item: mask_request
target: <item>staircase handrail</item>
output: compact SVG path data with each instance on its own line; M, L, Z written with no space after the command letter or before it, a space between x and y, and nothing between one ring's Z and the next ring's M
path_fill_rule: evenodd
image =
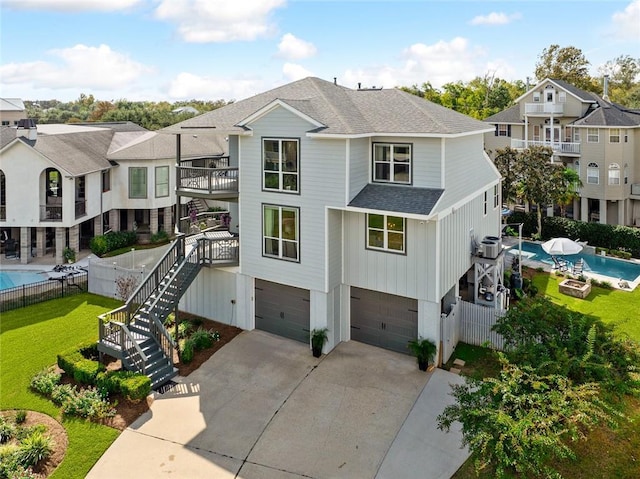
M132 332L128 329L127 325L122 322L111 320L106 324L104 318L106 314L98 317L99 321L100 341L102 342L108 335L104 330L107 328L118 335L118 341L123 357L128 356L128 357L138 355L141 360L137 362L133 360L133 364L142 363L141 371L144 375L145 371L145 365L148 357L142 350L138 344ZM136 350L134 355L128 352L132 349ZM127 347L129 343L133 347Z
M125 303L126 309L126 325L130 323L144 303L154 292L156 292L161 281L170 269L185 253L185 236L179 233L172 245L158 261L145 279L136 289Z
M162 339L155 334L152 335L170 361L173 362L172 356L173 352L171 348L176 348L176 344L158 317L158 305L166 292L174 283L179 278L182 271L185 266L193 256L196 256L196 264L200 267L201 263L199 257L199 248L193 248L180 263L178 267L173 273L171 277L160 291L156 298L150 306L149 309L149 317L154 323L157 329L168 342L169 348L163 347ZM149 329L153 334L153 327Z

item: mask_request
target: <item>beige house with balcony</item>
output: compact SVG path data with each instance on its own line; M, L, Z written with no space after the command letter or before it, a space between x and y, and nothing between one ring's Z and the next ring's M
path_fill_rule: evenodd
M632 110L608 100L606 80L604 96L582 90L562 80L544 79L515 101L515 105L484 120L494 126L494 133L485 133L485 148L493 159L497 149L508 146L518 149L536 145L547 146L554 150L553 161L574 169L579 173L583 186L580 190L580 198L567 208L567 214L575 219L611 224L640 226L640 110Z

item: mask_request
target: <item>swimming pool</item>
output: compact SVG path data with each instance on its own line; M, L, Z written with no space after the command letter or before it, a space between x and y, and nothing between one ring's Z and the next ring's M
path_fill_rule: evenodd
M38 271L14 270L2 270L0 273L0 290L4 290L23 285L42 281L47 279L47 276Z
M622 279L628 281L635 281L640 275L640 264L630 262L609 257L579 253L580 254L561 256L570 263L573 264L581 257L584 261L584 272L597 274L617 279ZM534 243L522 241L522 253L523 257L548 264L553 265L551 257L544 251L539 243ZM516 243L511 249L512 253L517 254L518 246Z

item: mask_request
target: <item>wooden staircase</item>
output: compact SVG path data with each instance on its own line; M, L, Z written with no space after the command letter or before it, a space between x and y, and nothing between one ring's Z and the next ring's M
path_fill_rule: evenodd
M175 310L181 297L195 278L203 265L213 265L228 266L232 261L213 263L207 256L207 251L215 251L219 241L206 238L187 244L184 236L179 236L144 281L131 296L123 306L104 315L99 318L99 335L98 350L102 353L121 359L123 367L128 370L140 372L150 377L153 389L157 389L177 374L173 359L176 344L165 327L164 322L169 314ZM237 265L237 256L234 260Z

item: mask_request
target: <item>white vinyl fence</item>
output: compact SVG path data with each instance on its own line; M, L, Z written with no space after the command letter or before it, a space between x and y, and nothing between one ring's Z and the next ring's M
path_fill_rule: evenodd
M156 248L143 250L130 251L121 255L108 258L97 258L91 257L89 260L89 276L88 283L90 292L103 296L121 299L117 294L116 281L123 276L124 278L131 277L136 279L134 281L137 286L143 281L159 260L165 253L171 244Z
M498 318L506 314L506 310L499 310L467 302L457 298L456 303L452 305L451 311L447 315L441 314L442 334L442 360L445 364L453 353L458 342L462 342L472 345L482 346L488 343L492 349L504 350L504 340L502 336L491 330Z

